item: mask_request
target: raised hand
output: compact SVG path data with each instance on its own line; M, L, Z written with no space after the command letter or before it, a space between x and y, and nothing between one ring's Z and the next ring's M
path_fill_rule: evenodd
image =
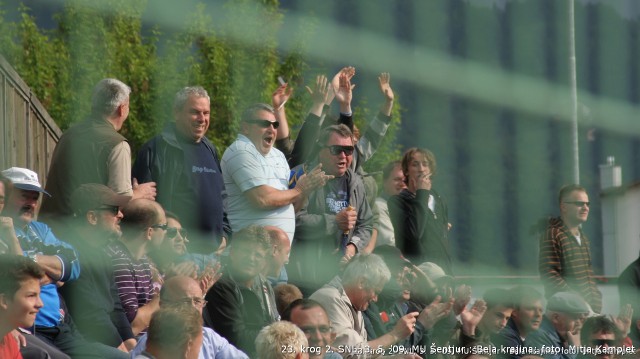
M476 300L473 306L468 310L463 310L460 316L462 323L462 328L464 333L469 336L475 336L475 329L479 323L487 309L486 303L482 300Z
M378 76L380 90L384 96L387 102L388 101L393 101L394 99L394 93L390 85L390 77L389 73L381 73L379 77Z
M352 99L352 91L355 87L355 85L352 85L350 79L347 74L341 73L339 77L339 85L335 93L335 97L337 101L341 104L341 113L343 106L350 106Z
M325 174L322 170L322 164L318 164L318 165L308 172L301 176L298 180L295 188L302 192L305 196L311 193L316 189L325 185L328 180L334 178L334 176Z
M631 327L632 320L633 310L630 304L626 304L620 308L620 311L617 317L613 317L611 318L617 327L624 336L628 335Z
M313 90L309 86L305 86L307 91L310 95L315 106L316 105L321 105L325 104L328 98L330 90L331 90L331 86L328 82L326 76L322 75L318 75L316 78L316 82Z
M426 329L431 329L436 323L447 315L451 310L453 305L454 299L452 298L445 302L441 302L441 296L437 296L433 302L428 306L423 309L420 313L418 319Z
M275 110L280 110L288 100L291 96L292 92L292 88L288 88L288 84L286 83L277 88L272 95L272 104Z

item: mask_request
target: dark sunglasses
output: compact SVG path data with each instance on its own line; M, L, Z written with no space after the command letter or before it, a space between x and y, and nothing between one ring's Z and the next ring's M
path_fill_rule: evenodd
M121 209L117 206L110 206L106 205L94 209L94 210L105 211L110 213L113 215L117 215L120 210Z
M150 226L149 228L160 229L164 230L166 231L168 227L168 224L166 223L162 224L155 224Z
M578 207L582 207L586 205L588 207L590 206L590 202L578 201L567 201L563 203L572 204Z
M188 234L187 230L183 228L179 229L175 227L167 227L166 231L166 237L169 238L175 238L179 232L181 236L183 238L187 238L187 234Z
M610 347L611 347L615 346L616 342L615 340L611 339L593 339L592 338L591 343L593 346L602 346L606 345Z
M354 146L353 146L331 145L329 146L324 146L324 148L328 148L331 154L335 156L340 155L343 151L347 157L353 154L354 150Z
M246 122L257 125L262 128L267 128L272 125L274 129L278 129L280 125L281 124L277 121L272 122L268 120L262 119L250 119L252 120L247 120Z

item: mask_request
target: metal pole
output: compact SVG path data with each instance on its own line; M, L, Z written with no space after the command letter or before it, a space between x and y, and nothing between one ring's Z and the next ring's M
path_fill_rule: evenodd
M580 184L579 158L578 122L578 106L576 65L575 42L575 19L574 0L568 0L569 32L569 67L572 109L572 132L573 162L573 175L574 183Z

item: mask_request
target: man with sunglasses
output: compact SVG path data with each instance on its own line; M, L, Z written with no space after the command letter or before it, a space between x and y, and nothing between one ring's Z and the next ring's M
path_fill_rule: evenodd
M330 125L320 133L317 143L319 151L317 160L327 174L334 177L323 186L312 192L308 197L308 202L298 213L296 219L296 243L292 249L293 276L291 281L302 289L303 293L313 291L329 281L337 273L340 261L344 264L367 245L370 239L372 229L373 215L366 198L365 189L362 179L351 167L354 149L354 142L352 133L346 125Z
M68 240L77 248L80 265L80 275L77 280L67 284L59 289L72 316L76 325L85 338L115 347L121 346L130 350L135 344L135 337L122 306L117 289L111 261L105 250L110 242L119 238L121 234L120 225L123 215L120 208L128 203L132 197L117 194L106 185L90 183L82 185L71 194L71 202L74 213L73 233Z
M153 276L150 262L147 256L147 251L152 247L160 246L163 242L167 226L167 220L163 209L157 202L144 199L134 199L122 208L123 217L121 223L122 237L108 244L106 251L111 260L120 299L125 312L136 336L147 327L154 311L158 309L159 300L153 288L152 281Z
M550 219L544 232L540 239L539 264L540 276L545 285L545 295L548 299L556 292L572 291L581 295L595 313L600 313L602 306L602 295L596 285L591 264L590 241L581 229L581 225L587 221L590 205L588 194L584 188L576 184L571 184L561 188L558 198L560 209L560 217Z
M294 203L301 200L317 187L323 185L326 177L318 167L299 180L299 187L292 189L288 188L290 169L283 152L273 147L277 137L277 130L280 123L276 120L274 109L267 104L257 103L244 110L241 116L241 130L236 141L229 146L223 155L221 164L228 197L228 214L230 223L234 232L253 224L265 226L275 226L286 232L291 244L295 228Z
M200 86L184 87L176 94L173 106L174 121L167 124L162 132L143 145L138 154L131 174L141 183L156 181L158 193L157 200L166 210L174 213L182 220L182 224L190 233L188 248L190 253L205 262L216 259L213 253L223 249L231 232L226 216L226 210L224 204L224 187L219 154L214 144L209 141L206 136L210 123L210 98L206 90Z

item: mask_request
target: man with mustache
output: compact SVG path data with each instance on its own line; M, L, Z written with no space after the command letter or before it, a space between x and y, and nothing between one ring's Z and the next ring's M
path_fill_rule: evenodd
M545 294L547 298L558 292L572 291L578 293L591 307L594 312L600 313L602 306L602 294L597 288L591 263L590 242L581 229L581 225L587 221L590 207L589 196L584 188L576 184L571 184L561 188L558 198L560 209L560 217L550 219L545 232L540 238L539 267L540 276L545 285Z
M40 193L48 194L41 186L36 173L26 168L13 167L1 172L12 182L14 187L7 199L3 213L11 219L15 228L15 233L10 236L10 251L15 254L22 254L37 263L45 273L44 282L41 288L41 296L44 306L37 315L35 323L35 335L49 344L53 345L71 357L88 358L127 358L125 345L118 346L121 350L99 343L92 343L86 340L70 323L70 319L63 306L57 291L57 283L63 284L78 279L80 271L80 267L76 250L69 244L58 239L47 225L41 222L35 221L36 210Z

